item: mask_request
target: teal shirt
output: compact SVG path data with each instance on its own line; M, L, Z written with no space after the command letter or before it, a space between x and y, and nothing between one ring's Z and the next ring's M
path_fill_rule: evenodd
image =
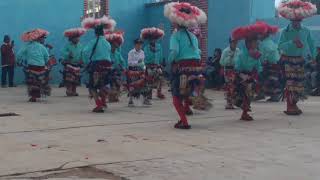
M223 50L220 62L221 66L234 66L236 61L237 61L237 58L238 60L241 54L241 52L239 48L235 48L237 49L234 51L232 51L230 47L227 47L227 48Z
M94 53L91 60L94 61L101 61L106 60L111 62L111 47L110 43L106 40L104 36L100 36L99 39L99 41L97 45ZM83 55L84 61L86 64L90 63L90 57L95 44L97 39L93 39L95 40L91 40L84 48L83 51Z
M38 42L34 42L28 42L24 47L20 49L17 55L18 62L21 63L26 63L26 65L43 66L45 66L47 63L49 59L49 53L45 46L44 46Z
M161 45L158 43L156 43L155 50L155 51L154 53L151 49L151 46L149 42L147 46L146 45L144 49L145 57L145 63L146 65L151 64L159 64L157 65L161 64L161 63L163 59L163 53Z
M170 41L170 49L169 62L170 62L178 61L188 59L193 59L200 60L201 58L201 52L199 48L199 45L197 37L192 33L183 29L180 29L180 30L173 34L172 35ZM187 34L187 33L190 35L191 43Z
M260 59L255 59L250 56L248 50L245 48L242 52L238 59L236 61L235 65L235 69L240 72L243 71L250 71L257 70L259 73L262 72L262 67Z
M80 43L76 44L69 42L62 50L62 59L66 61L70 61L72 63L77 63L81 61L82 59L82 51L83 47Z
M127 69L127 64L121 53L121 49L119 48L118 48L112 53L111 51L111 60L113 64L113 68L117 69L121 67L124 69Z
M280 59L280 54L278 49L278 45L273 42L271 38L272 37L267 37L267 38L260 42L259 45L259 49L262 54L261 61L264 62L268 62L272 64L276 64Z
M310 53L313 59L316 57L316 50L313 39L312 38L311 31L307 28L303 26L299 30L292 28L292 25L288 25L283 31L281 35L279 43L279 47L281 54L288 56L303 56L305 51L308 49L310 50ZM304 46L304 48L297 48L294 42L292 41L297 37L299 37Z

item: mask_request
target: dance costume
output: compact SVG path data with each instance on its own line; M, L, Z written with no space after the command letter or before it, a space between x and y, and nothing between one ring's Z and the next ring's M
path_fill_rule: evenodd
M104 35L104 31L109 29L113 29L113 25L115 24L113 20L106 17L99 19L85 19L83 22L83 28L93 28L95 31L96 39L92 40L84 47L83 51L83 55L85 62L87 65L87 70L89 74L89 83L87 86L89 90L90 94L95 100L96 106L93 110L93 112L98 113L104 112L104 110L107 106L107 100L108 94L112 86L112 72L111 49L111 45L106 39Z
M225 87L225 97L227 102L226 109L234 109L234 105L235 101L234 96L235 98L235 88L236 72L234 68L235 64L241 53L240 49L238 48L237 48L234 50L233 50L229 47L227 47L223 52L221 57L220 64L224 67Z
M156 28L152 27L154 28L146 28L142 30L141 34L141 38L148 41L148 44L145 46L144 51L145 55L146 73L146 81L148 88L149 86L150 91L148 95L149 96L148 98L152 99L152 91L153 89L157 89L157 97L160 99L164 99L165 97L162 93L163 71L162 67L163 55L162 47L161 46L157 41L164 36L164 32L160 29Z
M64 67L63 73L64 83L65 87L66 85L66 92L67 96L78 96L76 89L80 84L81 74L81 68L83 64L82 52L83 48L82 44L78 42L74 43L73 44L72 39L76 39L81 37L86 31L86 30L81 28L78 28L74 29L70 29L64 32L65 37L69 38L69 41L62 51L62 63Z
M46 31L41 29L37 29L27 32L22 35L22 40L28 43L19 51L17 56L18 64L25 66L26 83L28 88L28 95L31 97L29 101L32 102L36 102L36 100L42 96L50 96L51 92L51 89L49 85L49 65L48 67L49 54L45 46L42 45L39 41L39 39L44 38L50 33Z
M300 23L303 19L311 16L315 14L317 10L316 6L309 2L305 2L298 0L292 0L294 1L284 2L279 6L278 10L281 15L286 18L292 21L292 24L288 25L282 32L279 43L279 47L281 54L281 63L284 64L284 71L286 83L285 88L285 97L287 101L287 110L284 112L288 115L298 115L302 114L302 110L298 109L297 103L301 100L305 99L304 90L305 73L304 72L305 59L304 59L303 55L306 50L309 50L311 56L314 60L316 56L316 51L310 30L306 27L300 25ZM297 23L298 21L299 25L294 26L292 25Z

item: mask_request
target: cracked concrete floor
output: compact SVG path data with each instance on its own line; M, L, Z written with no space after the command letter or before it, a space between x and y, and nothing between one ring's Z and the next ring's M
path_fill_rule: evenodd
M208 112L196 112L196 115L190 118L193 129L189 131L176 130L172 128L177 118L169 99L163 101L155 100L152 108L141 107L131 108L126 107L126 98L124 97L119 104L111 104L105 114L93 114L89 112L92 107L87 97L87 91L83 87L79 91L82 96L74 98L64 97L63 89L53 89L53 96L40 103L30 104L26 102L25 89L21 87L16 89L0 89L0 113L14 112L22 115L13 117L0 117L0 179L55 179L61 178L68 179L100 179L163 180L265 180L269 179L280 180L319 180L320 176L320 127L319 112L320 98L313 97L302 103L305 114L300 117L288 117L282 114L284 103L275 104L259 102L253 105L254 116L257 120L253 122L239 122L240 110L230 111L225 111L223 93L219 92L207 91L208 97L214 99L214 108ZM79 172L89 170L93 170L85 174ZM55 177L51 174L60 174Z

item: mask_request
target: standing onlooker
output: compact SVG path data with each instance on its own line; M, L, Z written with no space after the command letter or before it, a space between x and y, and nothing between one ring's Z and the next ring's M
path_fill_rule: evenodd
M225 109L234 109L235 90L236 89L235 85L236 75L235 67L235 63L240 56L241 55L241 51L238 47L237 49L238 42L237 40L230 38L229 41L229 46L225 49L223 51L220 62L221 66L223 67L225 80L225 95L227 102Z
M4 42L2 46L1 47L2 67L2 84L1 84L3 88L7 87L7 76L9 76L9 87L14 87L14 72L15 58L14 49L13 51L14 45L14 41L11 41L10 37L9 35L5 35L4 38Z
M220 48L216 48L214 51L214 53L213 57L208 60L207 64L207 68L206 73L208 81L207 82L209 86L217 89L218 90L223 87L224 81L224 77L222 72L222 68L220 64L221 54L222 56L222 51Z

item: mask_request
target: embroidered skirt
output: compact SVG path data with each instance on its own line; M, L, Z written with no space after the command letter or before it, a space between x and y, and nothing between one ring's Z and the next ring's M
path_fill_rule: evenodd
M39 98L42 96L50 96L51 92L51 89L49 85L49 72L45 67L41 66L35 66L29 65L25 71L26 77L26 82L28 89L28 95L31 97Z
M79 65L73 64L67 63L69 64L65 64L64 70L63 74L64 72L64 81L66 84L67 85L71 85L76 86L80 85L81 71L81 67Z
M171 88L173 96L184 97L188 97L193 95L195 89L201 85L200 78L204 77L203 76L203 68L198 60L186 60L185 61L181 61L172 65L172 79Z
M225 69L224 73L225 81L225 97L227 101L231 104L234 104L235 89L235 85L236 75L237 77L236 71L235 71L233 66L227 66L223 69Z
M163 74L162 71L163 73L161 66L160 66L156 64L150 64L146 65L146 81L147 85L150 89L154 89L158 88L161 83Z
M208 110L213 106L209 103L207 98L204 96L205 86L204 69L199 60L193 59L188 60L183 60L179 62L172 65L172 76L171 87L172 95L182 98L190 98L192 101L193 108L200 110Z
M305 76L304 67L305 61L303 57L302 57L301 57L281 56L281 61L284 65L284 71L286 84L285 85L286 94L290 93L290 94L294 96L294 98L297 101L301 99L304 99L304 86Z
M95 91L99 90L108 91L111 89L112 85L112 65L110 61L105 60L103 61L98 61L92 62L89 68L89 82L88 86L89 90L95 90Z
M264 91L264 93L268 96L273 96L278 95L282 93L283 85L283 79L281 73L281 66L278 64L267 64L264 66L264 70L263 75L265 78L263 87Z
M118 102L121 94L121 88L123 80L123 71L119 69L115 69L112 71L112 75L111 79L112 83L110 91L108 96L109 100L109 102Z
M255 79L257 75L252 72L241 72L237 74L236 82L236 96L235 101L236 99L236 105L239 107L243 107L244 105L244 100L245 98L248 104L244 106L250 105L251 101L254 96L255 92L256 82L257 79Z
M129 96L132 96L138 98L142 95L145 96L150 92L150 87L149 89L146 85L145 74L145 69L141 67L136 66L132 66L130 67L129 67L126 73L127 79L127 87L129 92Z

